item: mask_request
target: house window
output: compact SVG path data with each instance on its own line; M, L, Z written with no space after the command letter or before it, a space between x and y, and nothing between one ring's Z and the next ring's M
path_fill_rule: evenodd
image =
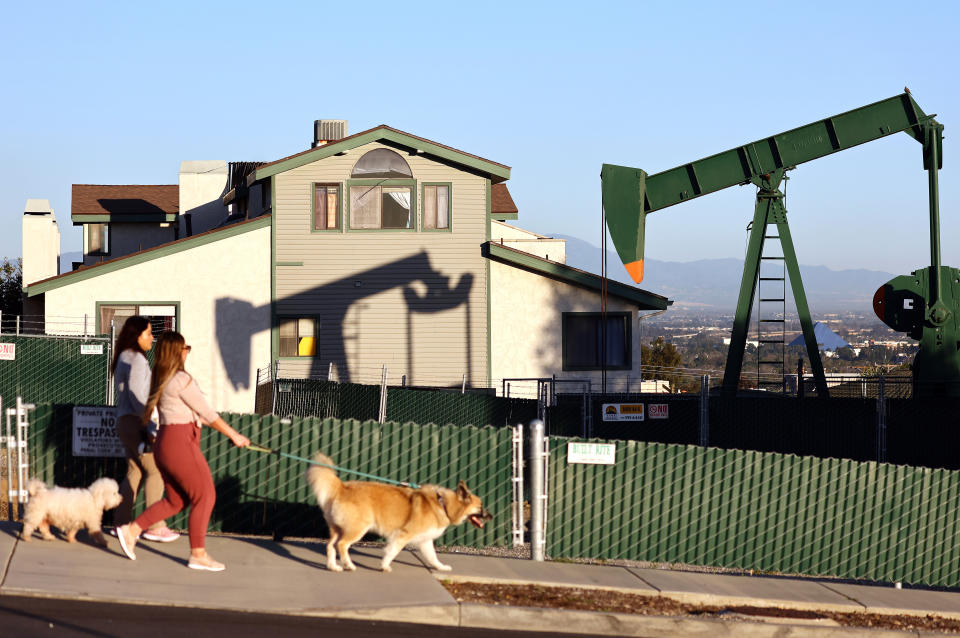
M340 215L339 196L339 185L333 184L314 184L314 230L331 230L338 229L340 225L339 220Z
M605 333L602 313L562 313L562 357L564 370L600 370L604 365L608 369L631 369L631 348L632 340L630 320L630 313L620 312L611 312L606 315ZM603 342L606 338L605 361Z
M351 174L352 181L348 184L349 198L349 225L351 229L415 229L415 203L414 192L415 184L409 165L397 152L383 147L365 153L355 164Z
M106 255L110 253L109 238L109 223L92 223L86 225L87 230L88 248L87 253L90 255Z
M137 315L143 316L150 321L155 336L168 331L177 330L177 304L98 304L99 333L109 335L112 321L116 334L119 334L127 318Z
M448 230L450 226L450 184L424 184L423 189L423 219L422 228L426 230Z
M316 322L315 318L303 317L295 318L288 317L279 319L279 357L316 357Z
M366 184L358 185L350 184L350 229L413 229L414 216L410 213L413 209L413 185L393 184Z
M397 152L384 148L379 148L366 153L355 163L351 177L356 178L380 178L385 179L412 178L412 173L407 163Z

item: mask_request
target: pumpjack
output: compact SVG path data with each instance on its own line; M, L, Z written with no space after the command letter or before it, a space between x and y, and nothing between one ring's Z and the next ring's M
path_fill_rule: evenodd
M938 172L942 167L943 126L920 108L906 88L905 93L652 175L642 169L604 164L601 174L603 204L609 232L621 260L635 283L643 281L645 224L647 214L732 186L753 184L757 190L742 279L722 385L724 395L735 394L739 384L750 319L759 283L762 259L780 259L789 278L818 397L829 395L788 222L782 187L788 171L803 163L904 131L922 145L923 167L928 173L929 196L930 266L893 279L876 291L873 304L876 315L888 326L921 342L913 364L914 396L946 395L960 397L960 270L940 264L939 201ZM773 237L778 238L783 256L763 257L764 241ZM775 226L777 235L767 235L768 226Z

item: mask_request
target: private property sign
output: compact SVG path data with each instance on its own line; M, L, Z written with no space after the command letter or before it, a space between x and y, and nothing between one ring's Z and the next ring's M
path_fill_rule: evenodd
M644 403L614 403L612 404L602 404L602 421L644 421Z
M615 444L576 442L568 442L567 459L568 464L602 464L611 465L615 464L615 456L616 448Z
M93 407L87 406L74 406L73 411L73 456L90 457L110 457L125 458L125 452L122 444L116 432L116 421L115 408L102 406Z

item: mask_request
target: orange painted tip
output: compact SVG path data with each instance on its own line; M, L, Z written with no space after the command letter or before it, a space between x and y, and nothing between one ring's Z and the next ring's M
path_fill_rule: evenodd
M625 264L625 268L635 283L639 283L643 280L644 274L644 261L643 259Z

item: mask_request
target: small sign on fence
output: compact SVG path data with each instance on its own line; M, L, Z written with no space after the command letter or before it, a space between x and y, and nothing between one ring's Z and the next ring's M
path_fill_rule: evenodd
M16 343L0 343L0 360L16 360Z
M103 354L103 344L80 344L80 351L81 355L98 355Z
M568 442L567 459L568 464L600 464L611 465L615 464L616 448L615 444L572 442Z
M603 421L644 421L644 403L615 403L613 404L602 404L602 417Z
M94 457L113 457L122 458L126 456L124 448L116 432L116 411L114 407L99 406L95 407L81 406L74 406L73 411L73 456Z
M648 415L650 419L669 419L669 404L663 403L665 404L649 404L647 407Z

